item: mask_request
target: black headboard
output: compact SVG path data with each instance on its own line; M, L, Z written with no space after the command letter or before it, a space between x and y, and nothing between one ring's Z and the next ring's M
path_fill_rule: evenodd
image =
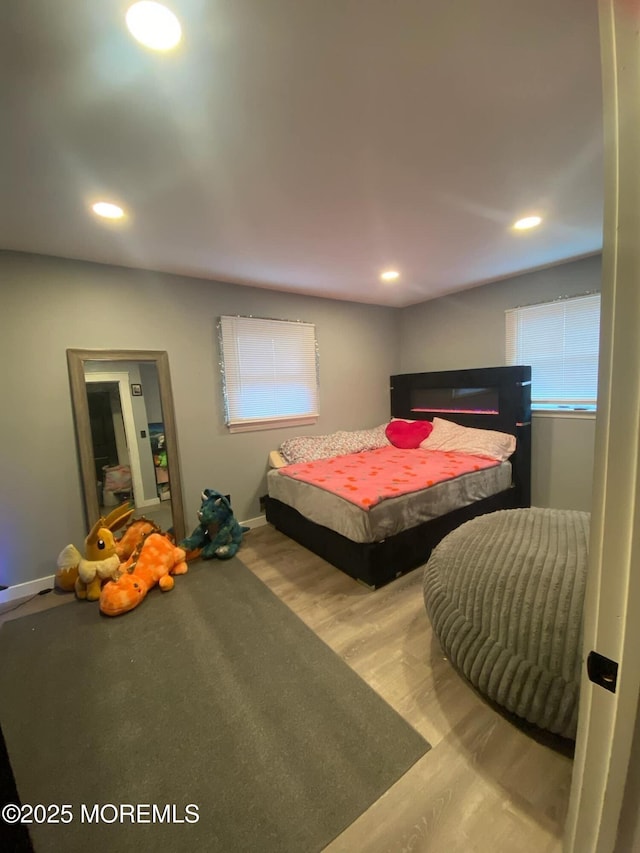
M513 471L513 484L516 491L516 506L530 506L531 454L531 366L508 366L394 375L390 378L391 417L419 420L439 417L470 427L495 430L515 435L517 440L516 450L511 460Z

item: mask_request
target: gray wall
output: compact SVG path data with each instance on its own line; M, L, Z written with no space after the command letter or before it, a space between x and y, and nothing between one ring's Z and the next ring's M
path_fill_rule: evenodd
M242 520L259 515L259 496L265 492L267 453L293 434L373 427L389 418L388 376L399 369L398 310L294 295L181 277L2 251L0 255L0 292L2 319L0 341L2 414L0 420L0 584L12 585L54 573L57 554L70 542L81 548L86 533L65 352L66 348L153 349L168 351L175 405L187 528L195 526L200 493L205 486L231 493L237 516ZM315 426L230 435L224 426L215 318L223 313L306 320L316 324L320 356L320 419Z
M505 365L505 309L601 289L601 257L597 256L496 282L410 307L401 311L400 372L415 372ZM595 432L595 418L550 417L534 416L532 428L532 501L535 505L590 510Z
M162 423L163 419L162 408L160 399L158 375L155 364L142 362L139 365L140 378L143 389L143 395L148 423Z
M314 298L190 278L0 251L2 394L0 477L0 583L10 585L52 574L58 552L70 542L80 546L86 534L65 353L66 348L153 349L168 351L175 405L187 528L194 527L201 489L210 487L231 495L238 518L247 519L259 515L259 496L265 493L267 452L292 435L372 427L388 419L388 376L397 373L504 364L504 309L600 288L600 258L593 258L488 285L400 310ZM320 354L320 419L315 426L230 435L224 425L216 321L219 314L245 314L315 322ZM593 460L594 420L538 417L533 422L533 500L537 505L589 509Z

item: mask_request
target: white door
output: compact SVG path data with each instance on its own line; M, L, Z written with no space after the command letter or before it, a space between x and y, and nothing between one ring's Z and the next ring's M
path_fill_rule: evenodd
M640 0L599 0L604 109L605 153L605 209L599 389L589 571L585 609L585 657L592 649L619 664L616 693L590 683L584 672L581 694L576 755L564 849L572 853L607 853L614 850L627 853L638 849L630 838L638 833L637 817L625 825L626 836L616 843L636 721L640 682L640 236ZM626 793L625 810L639 810L640 794L633 781Z

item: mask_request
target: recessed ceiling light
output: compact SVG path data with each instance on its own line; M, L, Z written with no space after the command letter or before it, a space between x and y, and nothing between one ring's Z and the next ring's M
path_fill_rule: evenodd
M380 274L380 278L385 281L392 281L398 279L400 274L398 271L392 270L388 270Z
M182 32L180 24L176 16L165 6L153 0L142 0L130 6L126 13L126 23L129 30L134 37L145 46L155 50L163 51L172 49L180 42Z
M517 230L525 230L536 227L540 224L542 220L540 216L529 216L519 220L514 223L513 228Z
M124 211L121 207L112 203L101 201L102 202L97 202L92 205L92 209L95 214L103 218L114 220L122 219L125 216Z

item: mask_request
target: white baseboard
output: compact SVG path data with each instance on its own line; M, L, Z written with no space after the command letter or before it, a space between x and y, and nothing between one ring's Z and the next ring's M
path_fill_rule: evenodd
M252 529L267 525L267 521L265 515L260 515L260 516L239 522L242 526L246 526Z
M42 590L53 588L55 583L55 574L27 582L21 583L8 587L6 590L0 591L0 605L22 598L25 598L38 593ZM253 529L263 526L267 524L265 515L260 516L239 522L241 525Z
M136 509L147 508L147 507L158 506L161 502L159 498L152 498L139 503L136 505Z
M0 605L19 599L28 597L36 594L45 589L50 589L54 588L55 580L55 575L51 575L34 580L13 585L4 590L0 591Z

